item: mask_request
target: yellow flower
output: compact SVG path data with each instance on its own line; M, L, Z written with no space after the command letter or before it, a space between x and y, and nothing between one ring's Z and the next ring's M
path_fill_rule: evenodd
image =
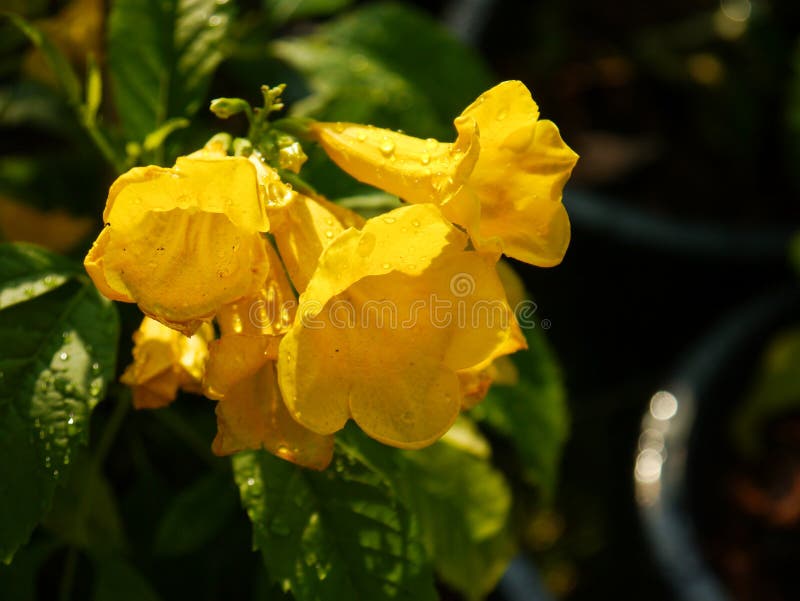
M217 317L222 337L211 344L204 385L205 396L219 401L216 408L218 432L212 446L213 453L225 455L248 449L265 449L282 458L310 468L323 469L330 463L333 451L333 437L320 435L307 429L292 419L284 403L277 385L275 363L280 336L291 323L296 307L291 287L273 250L266 246L272 264L269 277L257 296L242 300L221 310Z
M557 128L551 121L539 119L539 111L528 90L520 81L508 81L500 84L483 94L454 121L459 136L454 144L416 138L384 129L347 123L315 123L312 132L328 154L341 168L359 180L392 193L411 203L433 203L439 205L447 219L467 228L476 249L501 252L511 257L540 266L553 266L562 260L570 239L569 219L561 202L562 191L578 157L562 140Z
M437 207L429 204L403 207L367 221L361 230L349 229L340 234L323 251L303 295L293 325L280 344L278 363L279 386L293 418L319 435L336 433L351 416L367 434L382 442L404 448L421 448L441 437L457 417L463 398L457 371L475 366L511 347L515 323L495 268L495 256L467 250L468 238L445 219Z
M103 217L106 225L83 263L98 289L109 299L137 303L145 314L188 335L214 316L221 306L257 292L264 280L268 263L265 256L262 232L269 230L262 190L258 183L255 166L248 159L224 156L212 148L178 160L173 168L149 167L135 168L118 178L111 187Z
M164 407L175 399L178 389L200 394L205 365L208 354L208 344L214 337L213 327L209 324L204 324L193 336L189 337L145 316L139 328L134 334L133 363L125 370L120 380L133 388L133 404L138 409Z

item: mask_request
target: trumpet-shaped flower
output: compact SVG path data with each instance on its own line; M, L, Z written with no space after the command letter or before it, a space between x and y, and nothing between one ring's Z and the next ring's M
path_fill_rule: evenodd
M105 226L83 263L98 289L110 299L137 303L145 314L188 335L195 331L203 321L210 320L223 305L256 293L265 279L267 262L261 232L268 231L263 195L253 164L245 158L223 156L211 149L178 159L173 168L149 167L135 168L118 178L111 187L103 217Z
M503 350L525 343L513 342L514 319L495 269L496 256L466 250L468 237L450 224L433 204L403 207L367 221L362 230L346 229L324 249L303 295L292 327L280 343L277 378L287 406L294 419L318 434L331 434L340 429L351 416L367 434L384 443L405 448L419 448L432 443L448 429L458 415L463 397L458 372L485 362Z
M193 336L189 337L145 316L139 328L134 334L133 362L121 376L121 381L133 388L133 403L136 408L159 408L167 405L174 400L179 389L196 393L201 392L201 383L208 354L208 345L214 337L213 327L209 324L203 324Z
M342 169L361 181L395 194L410 203L436 203L449 220L466 228L476 249L496 251L535 265L553 266L562 260L570 239L569 219L561 201L562 191L578 157L563 141L556 126L551 121L539 119L539 111L528 90L520 81L509 81L499 84L476 99L455 121L458 139L452 144L420 139L384 129L347 123L315 123L312 131L327 153Z

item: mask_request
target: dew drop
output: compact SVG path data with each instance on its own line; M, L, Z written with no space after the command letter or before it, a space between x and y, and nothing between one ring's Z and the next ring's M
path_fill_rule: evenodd
M291 452L289 448L285 445L281 444L276 449L276 454L281 457L286 458L291 456Z
M325 236L329 239L332 239L334 235L333 231L329 230L325 232Z
M67 421L67 424L71 425L74 424L74 414L71 413Z
M420 227L420 222L418 220L414 220L413 222L412 220L412 225L415 227Z
M59 358L63 361L64 361L68 360L69 356L67 352L62 352L59 354Z
M340 122L339 122L334 125L334 129L337 133L341 133L344 132L345 128L344 124Z
M395 150L395 146L394 142L387 138L386 137L379 147L381 153L386 157L392 156Z
M438 146L438 142L436 139L432 138L428 138L427 140L426 138L426 144L429 149L434 149Z
M420 160L423 165L427 165L429 164L431 159L429 154L425 153L423 153L420 158Z
M388 270L391 266L391 264L389 263L384 263L383 262L382 267L384 270Z
M508 113L507 108L506 110L505 108L500 110L497 114L496 118L498 121L502 121L507 117Z
M388 224L392 224L396 222L396 220L394 217L390 217L388 216L383 218L383 221Z
M359 132L357 135L357 140L360 142L364 142L366 139L366 134L363 132Z
M98 362L94 362L91 367L92 371L94 374L98 374L100 371L100 365Z
M248 478L247 482L246 482L248 486L252 487L255 483L255 479L253 478Z

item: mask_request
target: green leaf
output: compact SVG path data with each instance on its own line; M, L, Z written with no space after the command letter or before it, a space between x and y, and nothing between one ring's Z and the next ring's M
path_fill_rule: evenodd
M19 15L0 12L0 15L5 15L18 29L24 33L35 46L41 50L50 68L53 72L69 103L76 107L80 106L82 101L81 84L70 63L57 47L53 44L45 33Z
M269 574L299 601L318 601L348 599L394 599L420 601L436 599L432 576L415 521L400 501L386 476L363 458L340 445L331 467L322 473L302 469L262 451L237 454L233 460L235 476L244 505L253 524L255 547L261 550Z
M171 118L192 116L204 103L210 79L218 65L224 57L223 47L233 16L232 3L215 0L116 0L112 4L109 20L109 63L111 74L111 83L126 137L130 141L140 142Z
M452 120L492 82L489 72L476 53L459 42L438 23L421 11L393 3L381 3L367 6L321 27L314 35L275 43L275 52L308 77L313 95L298 107L301 112L319 119L353 121L402 129L413 135L440 137L447 140L455 137Z
M4 340L0 353L0 508L0 558L9 561L17 548L27 540L33 528L48 509L57 483L63 478L78 447L86 442L90 412L103 396L106 384L114 375L119 318L113 305L99 295L80 267L30 246L5 244L0 246L0 298L4 299L0 313L0 339Z
M502 474L485 459L451 445L444 439L432 446L421 450L404 452L405 469L401 476L402 491L410 507L419 520L429 554L434 558L436 570L444 582L471 599L482 598L493 589L516 551L516 544L508 526L511 503L511 492Z
M513 386L493 385L482 403L475 407L471 413L473 417L509 439L514 446L522 462L526 479L538 487L545 501L551 500L555 490L562 450L569 431L569 418L564 387L558 366L541 330L528 330L526 334L529 348L511 356L519 372L519 382Z
M278 27L290 21L332 14L351 4L353 0L263 0L264 9L268 16L272 27Z
M143 577L132 565L118 558L96 558L95 565L95 581L93 601L159 601L158 596L147 581Z
M176 556L194 551L213 540L222 530L233 514L237 506L236 490L230 479L230 474L226 472L216 472L202 478L173 498L162 518L155 537L154 552L159 555Z
M104 476L91 461L86 452L79 452L65 487L56 492L51 512L44 518L43 525L54 533L63 541L77 548L118 552L123 550L126 545L122 522L112 488Z

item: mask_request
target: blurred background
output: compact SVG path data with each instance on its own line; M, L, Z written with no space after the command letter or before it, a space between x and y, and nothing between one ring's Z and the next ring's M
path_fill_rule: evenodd
M607 2L539 0L422 1L400 3L433 18L474 51L469 61L416 60L413 30L395 42L433 97L448 96L453 107L464 107L473 97L470 81L520 79L530 88L545 118L552 119L581 159L563 197L573 224L572 243L563 264L550 270L515 264L539 306L537 314L562 368L572 426L561 464L560 484L552 506L539 509L524 538L548 593L568 600L677 598L676 582L686 575L660 562L639 511L634 474L642 447L642 419L653 407L652 396L705 356L709 382L695 399L698 421L678 451L688 469L680 503L696 551L728 599L800 599L794 573L800 553L800 349L791 331L796 273L791 244L800 219L800 5L794 0L676 0ZM20 34L4 23L0 41L0 232L6 240L29 240L80 258L94 234L114 171L57 94L54 74ZM344 77L335 68L288 45L266 53L265 38L308 34L332 12L360 9L376 3L327 0L328 8L290 19L292 2L272 2L274 20L259 21L260 2L238 1L239 22L229 33L231 47L210 82L209 99L219 95L253 98L261 83L288 82L288 100L299 100L314 92L328 119L352 110L369 122L447 138L448 118L402 120L408 110L387 78L386 98L360 115L351 98L325 99L317 79ZM87 70L87 50L104 70L105 8L103 0L1 0L0 8L24 14L50 33L81 72ZM179 131L163 147L126 148L127 154L163 160L208 138L218 124L201 108L191 128ZM754 303L777 296L790 300L768 304L748 332L735 340L724 335ZM335 198L358 192L330 176L323 191ZM247 524L239 524L238 541L247 546ZM110 123L118 117L106 106L100 113ZM313 154L308 169L325 174ZM710 592L693 598L720 599ZM349 66L359 72L357 53ZM659 468L645 477L658 480Z

